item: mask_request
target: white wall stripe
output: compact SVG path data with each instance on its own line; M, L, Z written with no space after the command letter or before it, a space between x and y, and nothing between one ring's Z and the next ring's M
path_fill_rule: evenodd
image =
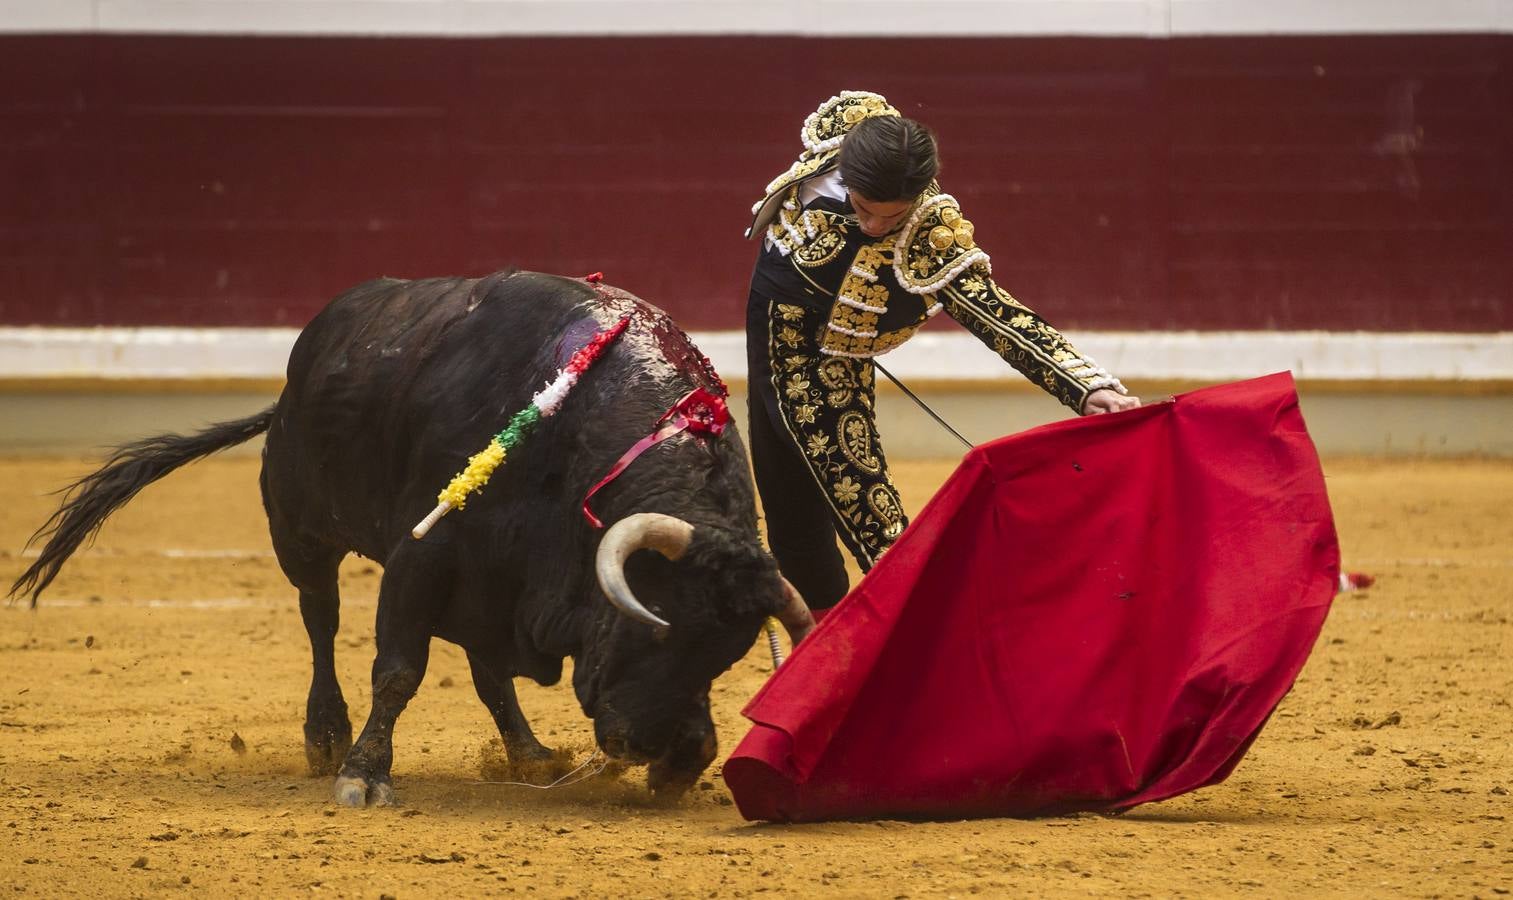
M1243 378L1285 369L1306 380L1513 381L1513 333L1225 332L1086 332L1067 334L1080 350L1122 379L1214 381ZM283 379L287 357L298 331L291 328L80 328L0 327L0 379ZM969 334L948 331L921 333L883 359L899 377L945 381L1013 381L1021 377ZM737 381L745 375L744 335L739 332L697 332L692 336L725 377Z
M91 32L124 33L384 35L679 34L758 34L840 36L893 35L1072 35L1170 37L1192 35L1257 34L1513 32L1513 0L1171 0L0 0L0 32Z
M1489 33L1510 30L1510 0L1363 0L1263 0L1170 0L1171 35L1382 33Z
M0 0L0 32L65 32L94 30L96 23L95 0Z

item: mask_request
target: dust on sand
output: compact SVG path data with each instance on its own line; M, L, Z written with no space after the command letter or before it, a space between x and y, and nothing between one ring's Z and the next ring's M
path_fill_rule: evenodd
M715 766L676 809L653 806L637 769L547 791L498 783L496 739L458 648L437 642L423 688L397 726L394 772L400 807L355 811L332 806L330 779L306 776L301 731L310 660L293 593L272 559L257 493L254 458L206 460L147 490L105 527L95 547L72 561L37 611L0 607L0 821L5 839L0 881L25 894L103 896L242 893L364 895L741 896L764 892L848 896L1321 894L1495 897L1513 891L1513 708L1513 540L1508 527L1513 465L1489 461L1433 462L1328 461L1326 468L1348 565L1379 576L1375 588L1340 596L1305 672L1237 771L1225 784L1118 816L914 823L890 821L783 827L742 822ZM22 569L21 544L57 501L43 494L93 466L77 459L0 462L0 576L6 584ZM345 564L338 669L357 725L366 713L378 566L356 558ZM553 689L520 682L522 704L544 742L586 759L593 739L565 680ZM745 731L738 710L769 673L760 645L714 686L712 701L725 753ZM898 466L909 509L917 509L953 466L947 462Z

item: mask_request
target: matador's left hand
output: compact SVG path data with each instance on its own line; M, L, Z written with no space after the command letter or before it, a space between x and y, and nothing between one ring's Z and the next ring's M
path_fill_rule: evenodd
M1139 407L1142 403L1137 396L1119 394L1116 390L1104 388L1092 392L1086 397L1081 412L1083 416L1122 411Z

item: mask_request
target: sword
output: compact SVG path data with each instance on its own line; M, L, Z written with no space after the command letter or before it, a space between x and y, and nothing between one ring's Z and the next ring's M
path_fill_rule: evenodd
M968 449L973 449L974 445L963 436L925 403L874 358L873 363L876 369L880 372L916 404L939 424L953 435Z

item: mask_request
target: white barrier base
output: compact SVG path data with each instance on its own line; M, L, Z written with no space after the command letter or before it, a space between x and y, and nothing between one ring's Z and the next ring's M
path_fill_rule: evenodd
M1335 332L1089 332L1068 333L1078 349L1127 382L1152 381L1221 382L1290 369L1299 381L1513 382L1513 333ZM297 328L78 328L0 327L0 380L65 379L281 380ZM1022 383L1022 378L973 337L962 332L927 331L881 359L900 379L936 383ZM728 381L739 381L745 374L744 334L732 332L695 332L694 339Z

